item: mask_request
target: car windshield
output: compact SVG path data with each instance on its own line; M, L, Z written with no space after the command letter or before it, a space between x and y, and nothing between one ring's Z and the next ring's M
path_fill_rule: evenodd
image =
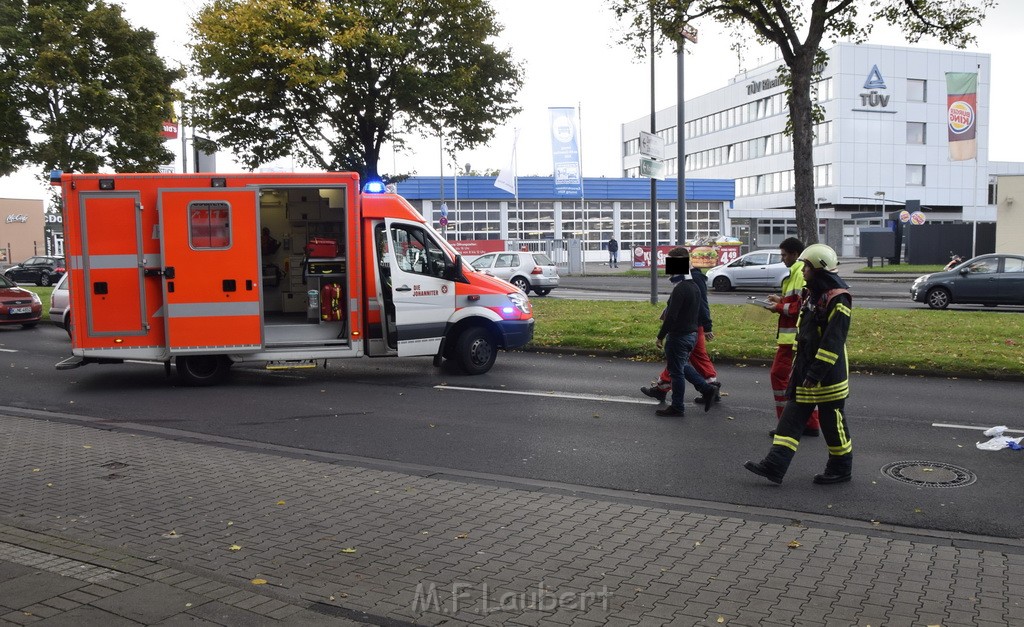
M16 283L12 281L6 277L0 274L0 287L7 288L16 286Z

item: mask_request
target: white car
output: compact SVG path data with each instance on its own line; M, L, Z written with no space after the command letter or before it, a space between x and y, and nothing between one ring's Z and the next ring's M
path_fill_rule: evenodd
M740 256L728 264L717 266L708 271L707 278L710 286L717 291L727 291L739 288L754 288L776 290L780 287L782 281L789 273L789 269L782 260L779 249L754 251Z
M559 285L560 278L555 265L545 253L507 251L503 252L488 253L474 259L470 263L477 270L507 281L527 294L532 290L537 296L546 296L551 290Z
M71 319L69 303L69 294L68 275L66 272L54 287L51 296L49 315L51 322L65 329L70 337L71 333Z

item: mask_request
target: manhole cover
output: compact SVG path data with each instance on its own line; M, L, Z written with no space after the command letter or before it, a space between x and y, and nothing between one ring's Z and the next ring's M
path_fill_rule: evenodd
M901 482L921 487L950 488L967 486L973 484L977 479L976 475L968 470L957 466L940 462L918 461L901 461L888 464L881 469L883 475Z

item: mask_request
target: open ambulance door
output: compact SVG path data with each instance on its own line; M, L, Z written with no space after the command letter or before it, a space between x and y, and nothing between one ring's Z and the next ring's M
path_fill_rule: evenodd
M261 275L256 191L218 188L160 190L158 206L160 211L162 264L167 344L171 355L206 354L223 354L259 351L263 344L261 305Z
M398 356L436 355L455 307L455 286L453 281L445 278L446 257L443 249L435 238L435 234L420 223L387 218L385 224L387 239L379 238L378 243L386 243L387 250L377 250L379 264L388 266L394 310Z

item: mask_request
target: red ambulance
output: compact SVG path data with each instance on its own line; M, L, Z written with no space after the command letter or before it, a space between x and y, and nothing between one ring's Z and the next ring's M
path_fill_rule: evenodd
M173 364L185 384L201 386L220 383L235 362L264 362L268 368L314 367L322 360L358 357L433 356L435 366L448 359L466 374L483 374L493 366L497 350L517 348L532 340L534 321L528 297L507 283L473 270L405 199L372 182L362 191L355 173L129 174L71 174L55 171L50 182L62 188L65 248L70 277L73 357L56 364L59 370L87 364L147 360Z

